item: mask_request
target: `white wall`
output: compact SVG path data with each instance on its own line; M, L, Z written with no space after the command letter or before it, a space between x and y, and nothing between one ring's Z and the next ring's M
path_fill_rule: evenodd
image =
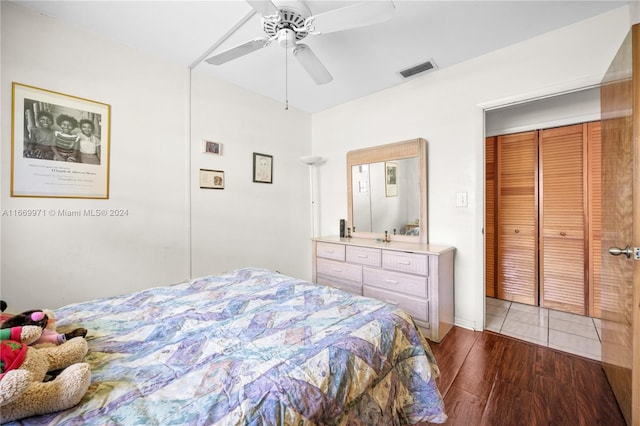
M249 266L264 267L309 280L311 264L309 171L307 165L300 161L301 156L309 154L311 141L311 115L291 108L286 110L282 104L210 78L199 68L209 66L205 64L195 68L192 80L192 124L191 128L192 182L192 245L193 277L225 271L232 268ZM273 184L253 183L253 152L273 155ZM225 190L198 189L198 172L199 168L225 171ZM201 153L202 139L212 140L223 143L223 156L218 156Z
M624 7L600 16L460 64L433 72L394 88L315 114L313 118L312 142L314 155L326 156L328 160L322 167L322 188L319 201L322 215L321 233L326 235L337 234L337 223L346 213L346 153L350 150L420 137L428 140L428 206L429 242L436 244L447 244L456 247L455 268L455 324L482 330L484 319L483 191L484 180L483 149L484 142L483 109L589 86L599 82L629 28L629 9ZM455 192L468 192L468 208L455 208Z
M5 179L6 175L2 173L4 166L3 158L4 158L2 146L4 145L5 137L5 133L0 130L0 176L1 174L0 182ZM3 29L2 20L2 6L0 3L0 64L3 64L2 57L2 27ZM1 210L0 213L0 266L1 268L2 250L1 237L3 233L3 229L1 217ZM0 209L3 204L2 202L4 194L4 185L0 184ZM0 129L4 129L6 122L4 118L0 114ZM2 288L1 269L0 272L0 298L2 294ZM0 111L4 110L4 104L3 104L0 96ZM2 68L0 65L0 85L2 82ZM4 91L0 90L0 95Z
M1 217L0 293L12 311L41 307L55 308L73 302L183 281L194 274L223 271L238 266L262 266L310 278L310 258L308 192L308 168L296 158L310 151L310 116L291 110L286 115L279 105L226 84L212 82L204 85L195 100L195 112L206 124L193 123L194 133L190 138L190 70L157 59L58 22L10 2L1 2L1 103L0 190L2 210L29 208L50 209L127 208L128 217ZM11 111L11 85L13 81L111 104L110 200L93 200L10 197ZM274 154L274 185L251 184L251 152ZM200 167L225 170L228 183L223 191L197 189L197 174ZM198 152L203 137L224 142L224 156L214 159Z
M2 2L2 78L1 82L2 158L2 210L9 211L15 209L127 209L127 217L2 217L2 297L13 310L42 307L57 307L67 303L144 288L151 285L175 282L188 277L187 200L185 193L188 157L185 151L187 128L188 70L140 55L137 51L101 40L9 2ZM17 82L111 104L110 200L95 200L10 197L11 113L11 82Z

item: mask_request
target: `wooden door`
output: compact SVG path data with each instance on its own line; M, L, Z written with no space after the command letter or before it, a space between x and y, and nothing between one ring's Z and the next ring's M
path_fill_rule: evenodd
M538 231L537 197L538 185L537 169L538 147L537 132L533 131L497 137L498 176L497 183L498 208L497 267L497 276L498 298L527 304L538 305L537 235Z
M585 240L586 222L585 218L586 206L586 154L587 124L579 124L549 129L541 130L539 134L540 200L539 209L540 237L540 306L581 315L585 315L588 304L586 284L587 276Z
M602 248L601 205L602 188L601 181L601 121L588 123L587 138L587 166L588 174L587 178L588 212L588 278L588 316L597 318L601 318L601 252Z
M602 129L602 286L602 359L603 367L626 420L629 425L640 423L640 261L629 259L624 255L611 256L611 248L640 247L640 95L640 24L636 24L632 29L618 52L604 78L601 89Z
M496 170L496 147L497 137L486 137L485 148L485 223L484 229L485 243L485 277L486 297L497 297L496 284L496 215L496 185L497 181Z

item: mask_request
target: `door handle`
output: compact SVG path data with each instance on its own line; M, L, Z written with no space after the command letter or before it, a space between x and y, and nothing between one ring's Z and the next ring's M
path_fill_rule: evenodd
M617 247L612 247L608 250L610 254L615 256L624 255L629 259L631 256L633 252L630 246L627 245L624 249L621 249Z

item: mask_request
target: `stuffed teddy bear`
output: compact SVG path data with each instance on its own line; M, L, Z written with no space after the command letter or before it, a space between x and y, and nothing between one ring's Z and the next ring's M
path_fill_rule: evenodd
M1 330L0 371L0 423L12 421L35 415L39 415L67 409L78 404L88 389L91 376L89 364L80 362L88 351L87 341L82 336L71 339L59 345L40 348L28 346L40 337L42 330L39 326L25 326ZM47 371L64 369L53 381L43 382Z
M67 340L80 336L85 337L88 331L83 328L77 328L65 334L57 333L55 326L55 317L52 310L32 310L13 315L2 314L0 328L3 329L14 327L29 325L36 325L41 327L43 330L41 337L33 344L40 344L47 343L60 344Z

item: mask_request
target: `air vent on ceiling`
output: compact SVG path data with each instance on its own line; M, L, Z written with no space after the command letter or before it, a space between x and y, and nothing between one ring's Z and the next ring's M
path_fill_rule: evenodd
M400 71L400 73L404 78L408 78L417 74L423 73L437 68L437 66L432 58L426 62L420 64L404 70Z

